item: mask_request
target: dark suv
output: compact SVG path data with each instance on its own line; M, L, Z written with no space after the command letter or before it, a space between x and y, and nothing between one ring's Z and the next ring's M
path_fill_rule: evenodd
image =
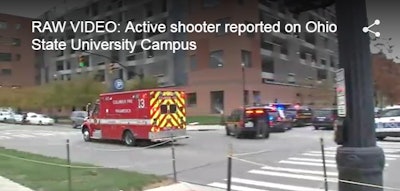
M304 107L300 107L298 108L287 108L289 109L285 110L285 114L288 119L291 119L293 126L298 127L299 127L311 124L312 116L312 112L310 108Z
M226 133L227 136L233 135L237 138L239 138L243 135L251 135L255 138L260 137L265 138L269 138L270 131L269 122L269 115L265 108L261 107L249 107L244 110L242 109L237 109L233 110L231 114L227 118L225 123Z
M312 126L313 125L315 129L316 130L317 130L322 127L329 129L333 129L335 120L336 120L337 116L337 109L333 108L327 108L323 109L317 109L313 110Z

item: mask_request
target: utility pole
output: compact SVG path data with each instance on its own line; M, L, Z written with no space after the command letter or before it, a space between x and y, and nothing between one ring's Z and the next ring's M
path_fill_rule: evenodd
M341 146L337 150L336 160L339 173L339 191L379 191L383 190L382 188L362 186L353 182L376 185L383 186L383 170L385 162L384 154L382 149L376 145L376 141L374 125L374 114L372 70L369 34L363 33L362 28L369 25L367 21L366 0L336 0L336 9L338 32L340 68L344 69L345 84L346 90L346 115L343 119L343 134L344 138Z
M243 62L241 65L242 81L242 86L243 102L243 111L245 116L246 99L246 95L245 80L245 65Z

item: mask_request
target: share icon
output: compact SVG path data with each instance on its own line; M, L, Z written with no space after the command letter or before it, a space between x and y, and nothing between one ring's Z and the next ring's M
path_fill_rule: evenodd
M363 27L362 31L365 33L371 32L372 33L377 37L380 37L380 32L377 32L370 30L370 28L376 25L379 25L380 24L380 20L376 19L374 22L374 23L367 27Z

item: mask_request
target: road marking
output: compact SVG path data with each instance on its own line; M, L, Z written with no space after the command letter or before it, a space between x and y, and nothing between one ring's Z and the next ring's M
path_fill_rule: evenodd
M12 137L25 138L31 138L36 136L24 134L16 134L11 136L14 136Z
M390 148L383 148L384 152L387 153L393 153L400 152L400 149ZM325 150L329 152L336 151L336 149L334 148L326 148Z
M38 135L41 136L49 136L56 135L54 133L50 133L40 132L33 132L32 134Z
M288 158L288 160L295 160L299 161L314 162L321 162L322 164L323 160L321 159L314 159L306 158L302 158L290 157L292 158ZM336 163L336 161L332 160L325 160L326 163Z
M396 158L400 157L400 155L390 154L386 154L385 152L385 156L388 157ZM310 151L309 153L317 154L321 155L321 151ZM334 152L325 152L325 154L332 155L336 155L336 153Z
M298 173L312 174L317 175L324 175L324 173L323 171L309 170L299 169L287 168L275 167L265 166L260 169L267 170L281 171L285 172ZM336 172L327 172L327 175L330 176L338 176L338 173Z
M322 155L317 153L304 153L301 155L310 156L315 156L322 157ZM325 153L325 157L334 157L332 158L336 157L336 155L326 154Z
M313 156L320 157L322 158L321 154L311 153L304 153L301 155L308 156ZM386 154L385 156L385 160L396 160L398 159L389 156L389 158ZM337 156L335 155L325 154L325 157L328 158L334 158Z
M296 186L285 184L281 184L268 182L252 180L239 178L232 177L231 181L235 183L251 185L262 187L278 189L290 191L324 191L324 189L312 188L308 187Z
M262 189L258 189L247 187L241 186L231 185L231 190L240 191L268 191L263 189L261 190ZM208 186L214 187L216 188L227 189L227 184L223 183L213 182L215 183L208 184Z
M294 164L299 165L314 166L322 167L324 165L321 163L317 163L307 162L293 161L281 160L283 161L279 161L279 163L286 164ZM334 167L332 168L336 167L336 164L327 164L324 166L329 167Z
M395 145L400 146L400 142L377 142L378 146L379 144L382 145Z
M10 137L6 136L0 136L0 140L3 139L12 139Z
M271 176L283 177L296 179L300 179L318 181L324 181L324 177L320 176L315 176L298 174L284 173L280 172L276 172L257 170L253 170L249 173L264 175ZM327 180L328 182L332 182L336 183L338 182L337 179L329 178Z

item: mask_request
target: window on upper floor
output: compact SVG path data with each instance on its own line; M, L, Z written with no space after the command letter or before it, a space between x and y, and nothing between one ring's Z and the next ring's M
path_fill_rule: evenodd
M203 0L203 7L205 8L209 8L218 6L221 2L220 0Z
M17 23L15 26L16 31L17 30L20 30L21 28L21 24Z
M215 50L217 51L213 51L210 53L209 60L209 66L212 68L216 68L223 67L224 63L223 58L223 51L221 50Z
M12 54L10 53L0 53L0 62L3 61L3 62L7 62L12 61Z
M262 72L273 73L274 73L274 64L273 60L271 60L263 59L262 62Z
M7 29L8 27L8 23L4 21L0 21L0 29Z
M246 65L244 66L248 68L252 67L252 65L251 52L246 50L242 50L241 53L242 64Z
M221 24L218 29L217 37L218 36L223 35L227 33L227 31L225 31L225 25L229 23L230 19L229 17L225 18L224 18L216 20L216 24Z
M12 70L10 69L2 69L1 72L2 75L6 75L7 76L12 75Z

